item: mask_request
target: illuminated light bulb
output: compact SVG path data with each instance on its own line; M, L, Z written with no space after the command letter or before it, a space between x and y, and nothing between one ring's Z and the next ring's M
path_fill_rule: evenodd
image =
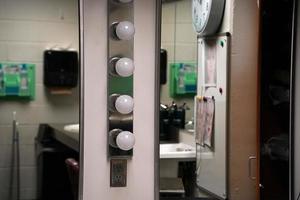
M133 111L134 101L133 103L133 98L130 96L126 95L122 95L118 97L115 102L115 107L118 112L122 114L128 114L132 112Z
M131 40L133 37L135 33L135 29L133 24L131 22L127 21L121 21L123 22L119 22L116 27L115 31L117 36L120 40Z
M132 2L132 0L117 0L121 3L128 3Z
M134 70L134 64L132 59L126 58L122 58L118 60L115 65L115 69L118 75L120 75L122 77L128 77L132 75Z
M128 131L123 131L119 133L116 139L116 143L118 147L122 150L127 151L132 149L135 143L135 139L134 134Z

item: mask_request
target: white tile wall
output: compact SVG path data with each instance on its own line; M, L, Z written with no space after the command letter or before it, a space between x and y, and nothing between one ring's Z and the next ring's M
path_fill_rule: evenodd
M0 58L1 60L6 59L7 59L7 44L4 42L0 42Z
M0 183L1 187L0 192L0 199L5 200L8 198L9 182L9 172L11 164L12 132L11 123L13 110L17 112L17 120L19 121L20 143L21 186L21 200L32 200L36 199L36 167L35 160L34 139L37 133L39 123L63 123L78 122L79 114L79 93L78 89L74 89L72 95L66 96L56 96L50 95L48 90L43 85L43 51L48 48L59 47L65 48L68 47L78 50L79 46L78 21L78 9L77 0L0 0L0 62L24 62L36 64L36 99L33 101L10 101L0 100Z
M162 7L162 22L163 24L170 23L174 23L175 21L175 10L176 4L174 3L164 3Z
M195 63L196 61L195 56L196 58L196 51L197 49L195 45L193 45L185 43L179 43L179 42L176 44L175 57L176 62L191 62Z
M172 43L174 46L175 38L175 24L173 23L166 23L160 28L162 29L161 34L161 38L162 42L167 43Z
M21 199L24 200L32 200L36 199L36 168L32 167L22 167L20 173L22 178L20 184L20 191ZM2 200L8 200L10 187L9 189L10 172L10 168L1 168L0 171L0 177L3 183L1 186L0 193L0 199ZM16 194L16 190L14 188L14 194Z
M177 1L170 3L163 3L162 8L162 16L161 47L167 50L168 54L168 68L170 63L177 62L190 62L195 63L197 58L197 48L196 41L197 35L193 29L192 22L191 10L192 6L191 4L192 0L187 0L183 1ZM168 83L161 87L161 102L163 103L170 104L173 100L169 95L169 87ZM186 102L193 111L193 103L193 99L189 98L179 98L175 100L180 104ZM187 111L187 118L188 120L192 117L193 113L192 111ZM169 67L167 71L167 76L169 76Z
M180 1L176 2L176 22L178 23L182 23L191 24L192 22L191 12L192 8L192 0L183 0L185 1Z
M193 28L191 23L177 23L176 26L176 43L183 43L188 44L194 47L195 47L197 35ZM194 56L192 60L195 60L196 56L195 58Z
M44 21L62 21L61 16L63 13L64 21L71 22L77 22L77 6L73 0L63 0L65 1L57 0L26 0L1 0L0 4L3 9L0 15L0 18L7 19L27 20Z

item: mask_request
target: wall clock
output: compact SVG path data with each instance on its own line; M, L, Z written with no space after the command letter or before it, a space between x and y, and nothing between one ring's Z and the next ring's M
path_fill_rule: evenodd
M194 28L197 33L201 35L209 35L215 33L218 29L222 21L223 15L224 14L225 0L193 0L192 7L192 16Z

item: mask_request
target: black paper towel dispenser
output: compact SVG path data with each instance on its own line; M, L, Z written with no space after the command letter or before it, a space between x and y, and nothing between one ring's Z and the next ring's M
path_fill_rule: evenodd
M78 73L79 69L78 58L78 53L75 51L66 51L50 50L46 50L44 53L44 85L51 88L55 87L70 88L76 87L78 82Z

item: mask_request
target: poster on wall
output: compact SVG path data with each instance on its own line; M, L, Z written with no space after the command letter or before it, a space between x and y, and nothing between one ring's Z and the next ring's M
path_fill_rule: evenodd
M204 65L205 73L205 87L216 87L217 85L217 71L216 54L215 41L211 40L207 40L209 41L206 41L205 50L205 60Z

